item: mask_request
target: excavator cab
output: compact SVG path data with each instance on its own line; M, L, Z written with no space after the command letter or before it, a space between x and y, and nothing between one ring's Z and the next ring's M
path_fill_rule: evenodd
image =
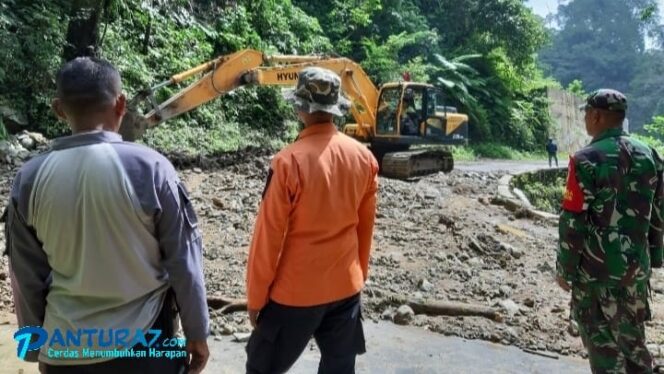
M441 112L436 108L447 108L444 104L444 97L441 91L430 85L421 83L391 83L382 87L379 96L376 120L376 136L375 141L397 144L465 144L467 140L467 118L466 114L449 113L445 110Z
M382 173L387 176L403 179L443 171L453 170L453 156L447 149L420 148L416 149L410 147L416 145L432 145L465 144L467 140L467 118L466 114L448 113L445 109L441 112L438 108L446 108L442 92L430 84L409 82L387 83L380 90L377 108L375 134L371 141L371 147L380 163Z

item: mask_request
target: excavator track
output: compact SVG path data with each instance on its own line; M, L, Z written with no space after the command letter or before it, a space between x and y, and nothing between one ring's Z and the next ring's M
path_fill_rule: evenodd
M450 151L440 150L408 150L410 151L393 152L385 153L382 159L381 168L382 174L387 177L399 179L406 179L436 173L441 171L448 172L452 170L454 166L453 156Z

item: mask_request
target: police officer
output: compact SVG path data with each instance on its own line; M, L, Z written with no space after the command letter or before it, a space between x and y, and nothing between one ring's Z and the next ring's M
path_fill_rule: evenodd
M601 89L589 95L583 107L587 132L593 138L590 144L571 157L559 225L559 247L557 255L557 282L563 289L572 291L571 314L578 324L583 343L587 350L593 373L652 373L652 358L646 347L644 322L651 318L648 300L648 282L653 268L662 266L663 245L662 238L662 214L664 195L662 174L663 164L656 151L627 135L621 128L627 108L627 98L620 92L609 89Z

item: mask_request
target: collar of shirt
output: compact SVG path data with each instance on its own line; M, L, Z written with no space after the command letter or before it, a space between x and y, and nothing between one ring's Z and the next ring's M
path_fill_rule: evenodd
M314 124L309 126L305 128L299 132L298 139L301 139L308 136L319 134L331 134L337 132L336 126L332 123L320 123L318 124Z
M59 138L55 139L52 144L51 149L56 150L68 149L73 147L84 146L101 143L110 142L122 142L122 137L117 133L106 131L95 131L91 132L87 132Z
M623 130L622 128L611 128L604 131L595 137L591 142L591 144L604 139L611 137L616 137L624 135L627 135Z

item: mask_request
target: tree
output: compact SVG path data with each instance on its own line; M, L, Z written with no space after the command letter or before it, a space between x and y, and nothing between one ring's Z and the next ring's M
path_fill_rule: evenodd
M581 80L590 91L604 87L611 87L627 93L640 55L644 52L644 37L646 29L640 18L642 9L651 3L647 0L575 0L559 6L556 21L560 26L560 30L553 30L553 43L541 52L541 60L546 69L550 73L565 86L577 79Z
M654 116L664 114L664 51L658 50L655 50L646 52L640 59L635 70L635 75L630 84L630 88L628 96L629 107L628 114L630 125L630 131L640 131L643 125L649 121Z
M64 60L68 61L76 57L83 56L90 56L95 55L99 39L99 27L103 13L108 11L112 0L95 1L97 0L76 0L70 2L69 17L69 21L66 36L66 43L64 47L63 56Z

